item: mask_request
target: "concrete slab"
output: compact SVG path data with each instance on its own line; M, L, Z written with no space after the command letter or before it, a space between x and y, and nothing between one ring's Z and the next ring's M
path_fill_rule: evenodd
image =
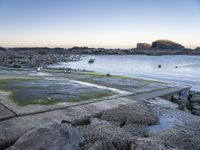
M4 106L1 104L0 105L0 121L8 119L16 116L14 113L9 110Z
M158 89L162 89L168 87L172 86L171 85L166 83L156 81L148 80L143 80L141 79L128 77L115 75L109 77L104 74L86 72L86 73L73 74L73 76L69 75L66 75L67 78L71 78L77 80L83 81L105 86L109 87L113 87L121 90L126 91L133 93L141 93L150 91Z
M95 87L91 85L86 85L73 82L67 79L59 78L60 79L52 78L41 78L39 79L12 79L0 80L0 102L11 110L15 112L18 116L23 115L38 113L44 112L61 108L66 108L64 107L79 105L85 103L93 101L98 101L103 99L107 97L111 97L113 98L118 95L123 95L116 92L111 89L107 89Z

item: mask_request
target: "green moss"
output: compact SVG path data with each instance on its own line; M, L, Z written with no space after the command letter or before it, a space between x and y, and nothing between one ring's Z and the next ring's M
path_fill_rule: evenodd
M98 91L90 93L89 92L77 93L77 96L72 96L66 97L66 102L62 97L61 99L57 98L53 99L49 98L48 93L49 88L53 88L52 87L46 86L32 86L30 83L30 86L26 86L26 82L32 81L31 82L35 81L37 82L39 80L29 79L4 79L0 80L0 90L6 91L10 91L11 92L11 96L10 94L9 99L15 103L20 106L33 105L52 105L57 103L68 102L72 102L70 103L84 101L88 101L92 99L99 99L104 97L113 95L114 93L111 91ZM18 82L25 82L22 84L18 84Z
M159 43L167 45L177 44L179 44L172 41L168 40L163 39L165 40L158 40L154 42L159 42Z
M86 75L98 77L102 77L115 78L129 79L131 79L131 77L124 76L120 75L111 75L109 76L106 74L95 72L84 72L83 75Z
M95 72L85 72L82 74L96 77L106 77L111 78L126 79L135 80L143 82L153 83L162 84L167 84L165 83L160 81L152 80L142 79L131 77L119 75L113 75L107 76L106 74Z
M63 101L56 100L50 99L52 100L44 99L34 99L30 101L22 101L17 98L14 94L13 94L9 96L10 99L18 105L20 106L35 105L52 105L58 103Z

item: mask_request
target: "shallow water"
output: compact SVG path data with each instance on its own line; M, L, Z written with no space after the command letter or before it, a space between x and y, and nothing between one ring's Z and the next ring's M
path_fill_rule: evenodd
M187 56L183 55L175 56L177 55L171 56L155 56L133 55L104 55L100 56L96 55L90 55L82 58L82 60L76 62L72 62L66 63L64 62L54 66L54 67L65 68L69 67L75 69L84 69L104 73L117 74L142 78L148 79L152 79L161 81L181 83L186 84L192 86L192 89L195 90L200 91L200 56ZM89 65L88 60L91 59L95 59L95 63ZM158 65L162 65L162 67L158 69Z

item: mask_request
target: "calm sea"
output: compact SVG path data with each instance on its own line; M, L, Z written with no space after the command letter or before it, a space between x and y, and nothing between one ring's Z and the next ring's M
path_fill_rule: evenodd
M140 78L159 80L160 81L173 82L186 84L192 86L192 89L195 90L200 91L200 56L187 56L183 55L175 56L177 55L171 56L155 56L133 55L121 55L123 56L117 55L88 55L83 57L81 61L65 63L65 62L53 66L55 67L64 68L69 67L75 69L84 69L104 73L117 74L121 75L132 76ZM90 58L95 59L95 63L89 65L88 61ZM162 66L161 68L158 68L158 64Z

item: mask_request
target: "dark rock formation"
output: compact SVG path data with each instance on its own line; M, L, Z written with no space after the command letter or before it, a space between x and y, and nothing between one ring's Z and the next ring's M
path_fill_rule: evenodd
M100 150L104 149L117 150L127 150L128 148L128 139L130 136L128 133L124 132L124 130L109 123L99 123L101 124L89 125L83 127L82 126L80 130L84 133L87 140L87 143L88 144L84 145L83 150Z
M131 124L149 125L152 125L158 123L159 121L158 117L156 116L150 107L143 104L137 103L139 104L135 104L127 106L123 106L119 108L114 109L106 111L104 113L101 118L106 120L108 121L112 121L117 122L121 126Z
M70 59L70 55L67 51L67 50L60 48L18 48L11 48L0 52L1 56L0 57L0 66L13 67L21 68L22 67L33 67L44 66L60 62L72 61Z
M144 49L150 49L151 47L151 45L147 43L138 43L137 45L137 49L143 50Z
M2 47L0 47L0 51L6 51L6 49Z
M152 43L152 47L150 48L154 49L158 49L162 50L162 49L166 50L171 49L185 49L185 47L179 44L169 40L158 40Z
M68 49L68 52L71 54L87 54L91 55L89 54L98 55L117 55L130 54L134 54L134 50L132 49L112 49L96 48L80 47L74 47L70 49Z
M196 50L200 51L200 47L198 47L194 50Z
M10 150L41 150L39 149L48 150L77 150L81 148L79 147L82 142L84 142L84 139L80 131L74 127L73 127L69 124L63 123L61 124L55 124L43 127L33 129L24 134L23 136L19 138L15 144L9 148L7 149Z

